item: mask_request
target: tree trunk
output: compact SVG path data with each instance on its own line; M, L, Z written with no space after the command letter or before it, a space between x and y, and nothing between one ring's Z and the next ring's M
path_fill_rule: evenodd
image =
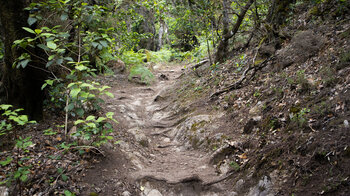
M270 4L272 4L269 9L267 17L267 22L273 25L274 29L276 29L280 26L284 24L285 21L288 16L289 12L290 12L289 5L295 1L293 0L275 0Z
M250 7L255 0L249 0L244 7L243 7L233 28L230 32L227 27L229 22L230 21L227 21L228 16L224 16L227 15L227 0L223 0L223 7L224 5L223 12L223 26L224 24L223 34L222 38L219 43L215 57L215 62L222 62L226 59L228 55L228 51L229 41L238 31L245 16Z
M14 41L26 37L33 36L21 28L27 26L28 11L24 11L26 4L26 0L14 0L8 1L2 0L0 3L0 17L3 28L3 33L5 50L3 71L3 75L1 79L1 86L4 90L1 96L5 98L6 102L17 107L23 108L25 113L32 119L39 120L42 118L43 104L43 98L44 96L41 87L45 79L46 74L43 70L44 65L39 60L39 59L33 56L31 61L25 69L21 68L13 68L12 66L16 58L20 56L23 52L23 50L12 47ZM38 56L39 49L35 49L30 52Z
M280 26L284 24L291 10L290 11L289 5L295 1L293 0L273 0L270 7L268 11L268 15L267 16L266 21L268 25L267 34L268 37L267 41L268 41L270 45L274 45L275 49L279 49L281 44L281 42L279 34L279 30Z
M162 39L163 41L163 36L165 27L164 22L163 20L160 20L160 26L158 36L158 45L157 50L160 50L162 48L163 44Z

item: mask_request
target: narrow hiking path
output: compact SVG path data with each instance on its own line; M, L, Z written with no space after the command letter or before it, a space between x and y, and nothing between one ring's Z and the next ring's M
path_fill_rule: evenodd
M183 137L183 131L180 124L186 124L186 118L182 112L178 111L172 100L167 98L167 92L174 91L174 85L181 75L183 71L183 66L173 66L157 70L155 75L159 78L152 85L146 86L137 85L121 79L114 80L111 91L116 97L107 101L105 110L115 112L117 120L120 122L117 126L117 130L120 134L122 142L118 145L116 150L109 152L107 156L107 160L102 161L97 167L89 171L87 175L87 182L95 185L104 187L95 188L95 192L100 192L101 195L121 195L118 189L122 186L129 191L123 191L122 195L143 195L147 196L172 195L229 195L216 183L224 179L223 175L219 176L212 164L210 154L191 148L186 147ZM124 184L116 183L123 175L124 182L128 182L128 187ZM210 119L211 115L201 115L201 118ZM129 190L134 188L134 192ZM133 187L129 187L131 183Z

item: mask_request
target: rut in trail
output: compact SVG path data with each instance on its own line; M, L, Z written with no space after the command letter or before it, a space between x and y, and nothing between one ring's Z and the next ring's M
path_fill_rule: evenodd
M120 122L119 131L124 132L125 136L122 143L117 147L125 156L128 162L123 165L129 169L125 172L126 180L135 185L136 195L152 196L191 195L235 195L220 184L229 174L218 174L211 161L211 153L206 153L189 147L189 142L184 133L187 126L187 132L194 123L207 121L208 123L219 114L203 114L195 116L189 115L176 105L168 93L173 91L177 80L179 80L183 71L180 66L159 70L156 76L160 76L157 82L149 86L144 86L128 83L115 85L110 92L114 92L115 98L108 100L106 110L115 112L118 120ZM114 164L120 163L120 156L110 156L109 164L117 168ZM114 175L109 174L105 181L111 181ZM119 195L111 191L105 191L105 194ZM108 173L114 168L101 168ZM111 188L112 184L101 189ZM125 191L123 195L129 195Z

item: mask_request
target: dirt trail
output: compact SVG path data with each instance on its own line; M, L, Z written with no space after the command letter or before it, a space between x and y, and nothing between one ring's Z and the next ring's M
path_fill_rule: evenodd
M142 86L126 82L124 85L120 83L112 88L115 98L107 101L107 110L116 112L118 121L120 120L119 131L125 131L125 137L118 148L122 152L113 152L108 161L104 161L87 175L92 175L104 171L103 177L106 184L115 178L112 171L122 169L115 164L123 164L125 180L135 185L136 192L125 191L122 195L143 195L147 196L172 195L228 195L216 184L224 177L218 175L214 167L210 164L210 155L203 152L187 148L183 144L179 138L182 130L178 130L177 125L183 121L183 116L177 114L171 109L172 103L164 97L165 90L171 90L177 79L182 73L182 67L179 66L175 67L169 67L158 71L157 76L164 75L166 79L162 79L149 86ZM98 192L101 191L103 195L118 195L117 192L118 187L111 188L113 183L97 189ZM129 162L121 163L121 153ZM98 186L97 181L92 181Z

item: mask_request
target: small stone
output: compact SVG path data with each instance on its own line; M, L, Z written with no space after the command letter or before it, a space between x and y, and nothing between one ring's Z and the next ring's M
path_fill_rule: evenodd
M131 193L128 191L124 191L122 194L122 196L131 196Z
M154 189L153 189L146 195L149 196L163 196L158 190Z
M118 187L122 187L123 183L122 185L122 182L117 182L116 185Z
M171 142L170 141L170 139L169 138L165 138L163 141L167 143Z
M97 187L95 189L97 193L99 193L103 190L101 188Z
M344 124L345 128L349 128L349 124L348 120L344 120Z
M245 180L241 179L237 181L234 187L236 191L241 191L243 187L244 183L244 181Z

